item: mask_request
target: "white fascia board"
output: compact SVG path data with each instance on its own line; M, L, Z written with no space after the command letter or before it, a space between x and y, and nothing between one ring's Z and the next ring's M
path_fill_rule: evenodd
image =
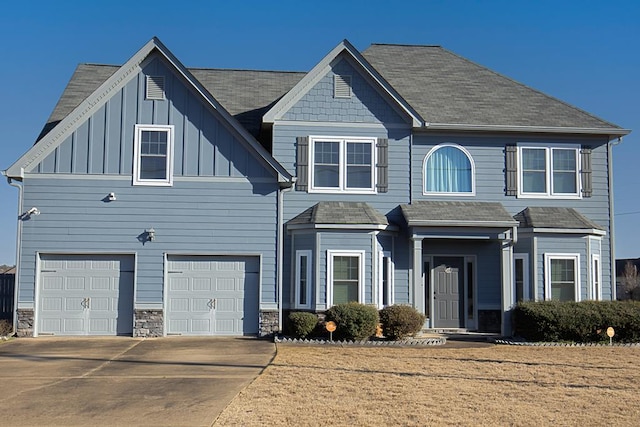
M25 172L38 160L44 158L54 151L57 146L63 141L65 136L77 129L84 121L85 117L106 103L110 97L111 93L117 90L134 78L139 70L140 65L156 46L156 41L155 37L147 43L132 57L80 104L12 165L7 170L8 177L23 178Z
M574 234L587 235L604 236L607 234L606 231L592 228L580 229L551 228L528 228L524 229L520 228L519 231L520 235L527 234L525 235L546 233L553 234Z
M156 49L174 68L202 97L210 106L219 112L222 116L232 127L259 155L267 165L277 172L279 181L291 181L292 177L255 139L246 129L217 102L166 47L158 38L154 37L137 52L108 79L101 85L46 135L31 148L6 171L9 177L22 178L25 171L39 159L45 158L63 141L65 136L77 129L84 122L84 118L105 104L110 98L112 93L118 90L137 75L144 60Z
M571 127L528 126L506 125L491 125L469 124L441 123L425 123L423 130L447 130L458 131L509 132L544 133L577 134L607 135L612 139L624 136L632 131L628 129L616 128L593 128Z
M486 227L509 228L517 226L518 222L504 221L461 221L427 220L420 220L416 221L409 221L408 225L412 227L418 227L422 226L433 227Z
M303 229L318 230L323 229L346 230L385 230L394 231L398 228L394 226L389 226L380 224L376 225L377 224L294 224L290 225L287 225L287 230L299 230Z
M283 166L279 164L255 138L223 107L181 63L157 38L153 38L156 42L158 49L164 56L174 67L212 107L220 113L223 117L233 128L262 158L274 171L278 173L279 181L291 181L293 177Z
M309 88L313 87L319 80L323 78L330 69L330 65L343 51L348 53L351 57L379 86L405 113L411 117L413 127L420 127L424 125L424 121L419 115L392 87L368 62L349 42L345 39L333 49L315 66L263 116L263 123L273 123L281 118L284 114L288 110L305 95Z

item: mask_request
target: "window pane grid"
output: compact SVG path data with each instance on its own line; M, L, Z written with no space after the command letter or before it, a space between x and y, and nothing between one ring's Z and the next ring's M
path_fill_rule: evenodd
M347 190L373 190L373 141L357 142L344 140L334 141L325 141L319 140L314 142L313 167L313 186L317 188L329 188Z
M568 301L575 301L575 287L576 281L575 270L576 266L575 259L552 258L549 263L550 271L550 280L551 300Z
M340 256L334 255L332 259L333 263L333 304L339 304L354 301L358 302L358 290L360 271L360 258L357 256Z
M169 164L168 166L169 134L170 130L164 129L158 130L146 129L142 129L139 134L138 173L137 179L153 181L167 181Z

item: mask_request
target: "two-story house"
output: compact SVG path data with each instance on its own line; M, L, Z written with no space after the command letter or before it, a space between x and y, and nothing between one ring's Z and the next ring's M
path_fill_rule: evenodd
M630 132L435 46L372 45L362 53L344 40L307 73L186 68L155 37L122 66L79 65L35 145L4 173L20 193L16 313L19 335L131 335L138 336L267 334L281 329L285 314L294 310L320 312L337 303L353 301L377 305L410 304L427 315L426 327L510 332L509 309L519 300L614 299L612 233L611 142Z

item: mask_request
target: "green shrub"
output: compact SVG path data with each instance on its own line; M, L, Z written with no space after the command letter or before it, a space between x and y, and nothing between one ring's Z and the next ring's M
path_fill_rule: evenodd
M313 332L316 327L318 323L318 317L314 313L306 312L293 312L288 315L289 325L289 330L291 334L297 338L306 338Z
M378 315L378 311L376 307L362 304L355 302L349 302L351 303L339 304L332 307L326 312L326 320L336 322L337 330L333 334L335 339L360 340L364 340L369 338L375 334L379 319Z
M382 325L383 334L388 338L392 340L396 340L401 339L419 332L422 328L426 319L424 315L418 312L414 307L406 305L392 305L382 309L379 314Z
M519 303L513 310L514 334L531 341L559 341L592 342L609 341L605 331L609 327L613 327L615 331L614 340L618 342L640 342L640 302L634 301L595 301L573 302L543 301L539 302L527 302Z

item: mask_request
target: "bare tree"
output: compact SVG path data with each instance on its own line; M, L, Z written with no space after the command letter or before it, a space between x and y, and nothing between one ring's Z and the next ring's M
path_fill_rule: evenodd
M625 265L623 273L620 280L621 285L624 295L624 299L640 299L640 275L637 266L631 261L627 261Z

